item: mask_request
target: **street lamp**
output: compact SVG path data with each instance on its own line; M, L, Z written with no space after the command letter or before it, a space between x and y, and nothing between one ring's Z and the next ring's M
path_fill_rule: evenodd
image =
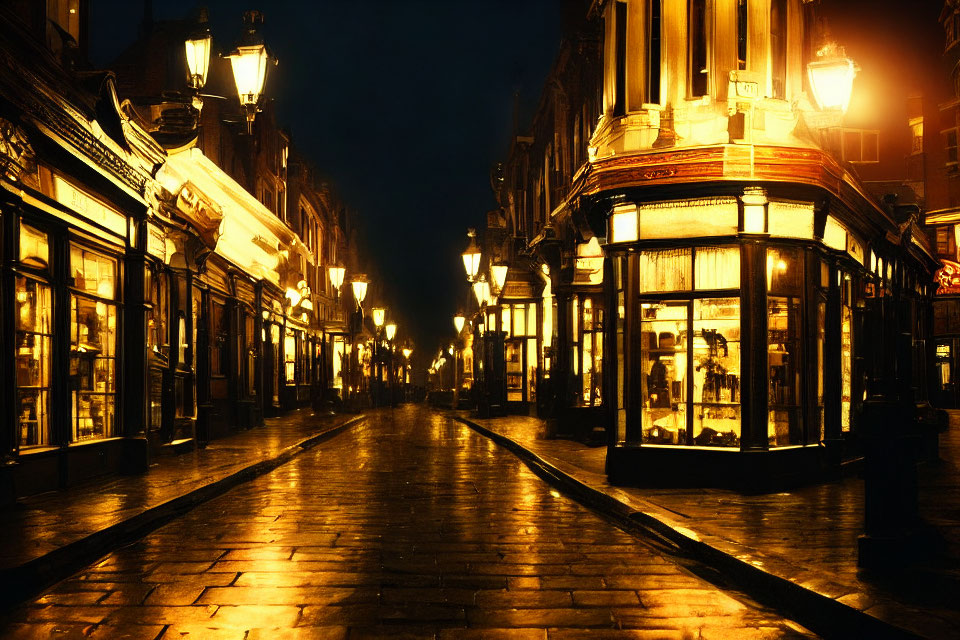
M336 266L332 265L328 267L328 273L331 284L338 295L342 286L345 274L345 268L341 266Z
M200 8L196 28L185 41L185 50L188 73L188 84L194 91L193 106L199 111L202 107L202 101L199 96L199 91L205 86L208 72L212 38L208 24L208 17L206 9Z
M256 26L263 23L263 14L258 11L246 11L243 17L245 26L240 41L231 53L226 56L230 60L240 103L246 113L247 133L252 135L252 127L256 112L259 111L259 104L265 81L268 63L277 64L276 59L270 54Z
M845 112L849 104L852 91L853 82L858 70L856 64L846 56L844 50L834 42L828 42L816 52L816 59L808 63L808 76L815 101L821 110Z
M501 293L504 286L508 270L508 266L504 264L495 264L490 267L492 284L491 289L497 296Z
M475 229L471 228L467 231L470 242L467 249L462 255L464 266L467 276L468 282L474 282L479 270L481 256L481 252L476 243L476 233Z
M483 307L490 300L490 288L484 276L482 274L479 279L473 282L473 291L479 306Z
M373 322L378 329L382 327L384 323L385 319L385 314L386 310L384 308L376 307L372 311Z
M462 331L465 324L465 317L462 313L458 313L454 316L453 320L458 336L460 335Z
M358 305L362 308L362 304L366 294L368 282L364 274L358 274L353 277L351 284L353 293Z
M392 342L396 334L397 326L395 323L390 323L385 326L385 334L388 341Z

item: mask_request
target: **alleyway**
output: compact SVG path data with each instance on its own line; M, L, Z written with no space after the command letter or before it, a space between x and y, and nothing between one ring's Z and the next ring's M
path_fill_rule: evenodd
M732 638L805 637L806 631L736 594L725 593L551 489L510 454L459 423L419 406L371 414L368 420L273 471L199 507L132 546L112 554L15 611L0 632L1 637L181 638L380 637L501 638L638 637L620 629L658 630L650 638Z

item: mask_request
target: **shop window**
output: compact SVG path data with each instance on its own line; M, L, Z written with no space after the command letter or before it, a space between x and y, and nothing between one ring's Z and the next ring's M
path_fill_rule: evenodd
M694 299L693 312L692 376L693 380L693 423L692 444L699 446L715 446L738 447L740 443L740 332L739 298Z
M345 357L345 351L344 338L339 336L333 336L332 363L332 379L331 384L332 388L339 389L343 389L343 371L346 370L347 364L344 359Z
M296 369L297 347L295 335L293 329L287 329L285 334L283 350L284 356L284 377L286 384L291 385L296 384Z
M507 402L519 402L523 401L523 391L524 381L523 370L524 366L523 351L523 341L508 340L505 345L506 380L507 398Z
M676 250L645 251L640 254L639 261L639 291L662 292L686 291L692 289L692 269L691 258L692 254L690 249L674 249Z
M640 367L642 373L641 388L641 422L643 442L653 444L687 444L687 380L688 360L687 356L688 320L688 302L645 302L640 304L640 336L641 340Z
M117 306L115 302L117 266L117 260L73 244L70 249L74 289L70 303L71 344L70 367L73 413L72 441L81 441L111 437L115 435L116 352L117 328Z
M617 431L617 442L626 441L626 428L627 422L626 415L625 392L626 385L625 374L625 284L626 258L616 257L613 261L616 292L616 302L617 306L615 319L616 327L616 341L617 409L616 417Z
M603 309L594 303L593 299L585 296L582 306L582 312L581 331L579 336L580 346L580 362L582 363L580 405L585 406L600 406L602 401L603 317Z
M921 117L910 119L909 124L911 132L911 154L916 154L923 153L923 118Z
M21 222L20 228L19 249L19 262L24 265L42 269L46 269L49 263L49 243L47 234Z
M16 334L15 375L17 394L18 443L21 448L51 444L50 419L51 356L52 342L52 311L51 290L48 285L19 275L15 280L15 301L16 306L15 325Z
M272 390L272 400L275 405L279 403L279 381L281 373L280 365L281 361L280 342L280 326L276 324L271 324L270 329L271 346L272 374L270 383Z
M719 247L697 248L695 252L694 269L694 280L697 290L728 289L740 288L740 251L739 246L730 246L728 247Z
M147 342L148 350L155 356L166 360L169 353L168 316L169 312L169 291L167 274L148 268L145 273L145 287L150 305L147 311Z
M768 366L768 434L769 446L774 447L803 444L800 409L801 375L800 357L801 351L801 325L800 304L802 288L802 254L796 249L767 249Z
M840 360L841 368L841 430L848 433L851 428L853 365L853 341L852 282L849 274L844 274L841 284L841 356Z
M256 343L255 324L253 315L249 312L245 312L243 316L244 318L244 352L241 360L244 364L247 395L251 397L256 396L257 392L256 377Z

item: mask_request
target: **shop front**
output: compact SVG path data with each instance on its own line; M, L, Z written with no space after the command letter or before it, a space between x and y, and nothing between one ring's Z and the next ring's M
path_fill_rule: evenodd
M864 333L867 298L887 295L899 277L899 286L918 281L917 270L884 238L865 225L855 226L848 211L791 195L791 199L749 187L736 195L644 202L620 198L607 210L607 252L612 278L607 293L608 308L618 310L603 332L613 361L607 369L605 399L610 405L607 467L612 480L659 485L735 486L754 487L816 479L853 449L865 388L867 346ZM573 320L585 330L584 304L588 297L572 304L581 308ZM761 225L749 231L753 214L759 215Z

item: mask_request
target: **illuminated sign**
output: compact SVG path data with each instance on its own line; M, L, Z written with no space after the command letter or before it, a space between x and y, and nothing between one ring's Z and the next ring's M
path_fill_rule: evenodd
M936 357L939 358L949 359L951 356L951 346L948 344L937 344L936 347Z
M960 263L947 260L941 260L943 266L935 273L935 280L938 284L937 295L957 294L960 293Z

